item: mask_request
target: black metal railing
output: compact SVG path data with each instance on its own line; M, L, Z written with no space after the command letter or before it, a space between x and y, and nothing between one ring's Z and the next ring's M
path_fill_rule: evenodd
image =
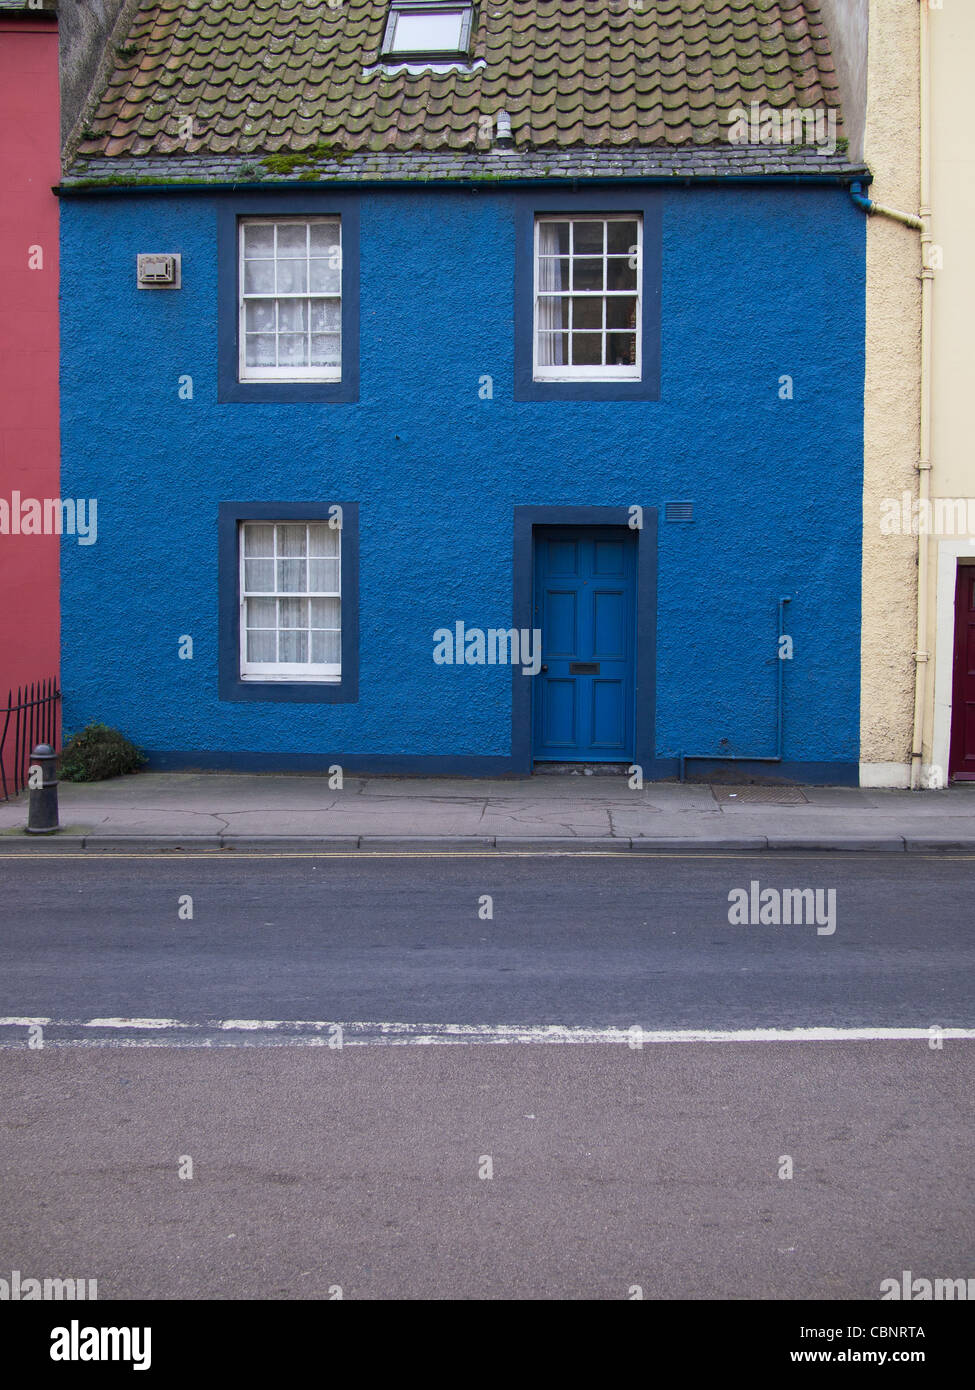
M8 800L23 790L27 784L30 754L37 743L46 743L58 751L61 692L57 678L49 678L9 692L5 706L0 704L0 800Z

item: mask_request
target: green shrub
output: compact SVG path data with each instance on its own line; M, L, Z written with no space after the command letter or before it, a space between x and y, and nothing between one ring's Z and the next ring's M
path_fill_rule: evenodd
M103 724L92 723L69 738L59 757L59 778L71 782L85 782L101 780L134 772L147 761L139 749L118 731Z

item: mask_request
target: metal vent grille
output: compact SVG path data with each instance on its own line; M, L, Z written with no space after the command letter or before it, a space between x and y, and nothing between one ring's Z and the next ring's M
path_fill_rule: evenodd
M665 518L667 522L693 522L694 503L690 501L673 501L665 503Z

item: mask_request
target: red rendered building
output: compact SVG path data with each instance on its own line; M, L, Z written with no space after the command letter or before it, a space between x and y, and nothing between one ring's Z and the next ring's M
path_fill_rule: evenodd
M59 498L58 315L58 201L52 191L60 176L57 20L49 4L42 9L0 0L0 269L3 311L0 317L0 737L4 729L7 692L57 676L59 663L59 540L57 534L17 534L22 500ZM4 765L9 783L12 771L14 716L4 747Z

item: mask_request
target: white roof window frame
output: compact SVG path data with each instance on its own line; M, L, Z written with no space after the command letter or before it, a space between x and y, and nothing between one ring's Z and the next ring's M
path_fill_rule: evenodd
M381 49L382 63L446 63L469 59L475 7L474 0L419 0L392 0ZM437 15L456 15L460 17L459 39L456 47L434 48L409 47L407 36L397 37L400 20L407 17L433 17Z

